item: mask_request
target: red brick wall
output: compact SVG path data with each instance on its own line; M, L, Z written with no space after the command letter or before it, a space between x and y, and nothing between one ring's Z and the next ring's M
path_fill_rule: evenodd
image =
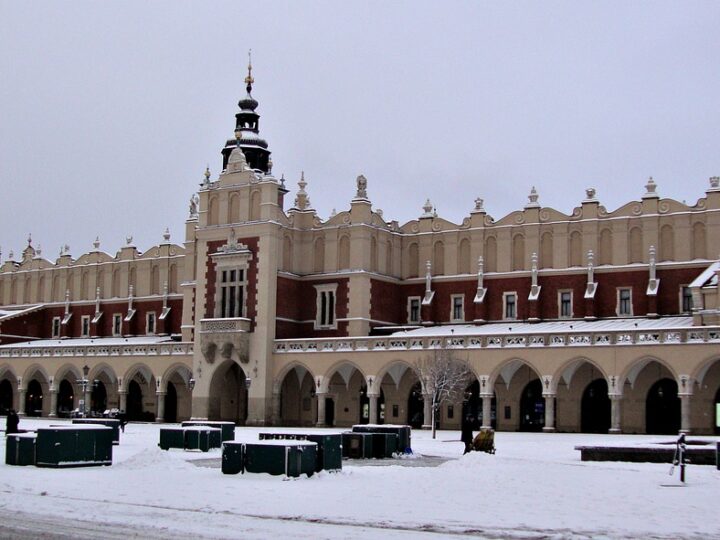
M371 279L371 295L370 318L374 320L385 321L394 324L403 324L407 318L407 293L401 285L375 279ZM376 326L380 323L370 324Z
M348 317L348 292L349 278L327 279L312 281L302 281L278 276L277 304L276 309L277 316L299 322L281 321L276 321L276 338L283 339L314 337L342 337L348 335L347 327L348 323L344 321L339 321L335 330L314 330L314 323L316 316L316 292L315 285L334 283L338 284L336 295L336 318L340 319Z

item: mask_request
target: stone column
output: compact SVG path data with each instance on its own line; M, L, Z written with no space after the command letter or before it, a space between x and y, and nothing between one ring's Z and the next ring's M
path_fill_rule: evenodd
M317 427L326 427L326 411L325 407L327 394L325 393L316 393L317 401L317 406L318 416Z
M84 396L84 401L85 405L84 406L86 416L91 410L92 388L92 381L88 381L85 389Z
M492 426L492 402L493 394L482 394L482 422L481 429L490 429Z
M609 397L611 401L611 425L609 433L614 434L618 434L622 433L621 424L621 405L622 395L614 394L610 394Z
M166 392L160 391L156 391L157 411L156 422L160 423L164 422L165 406L165 402Z
M432 394L423 394L424 414L424 419L422 429L432 429Z
M369 404L369 424L378 424L378 402L379 394L368 394Z
M118 392L119 398L119 410L120 410L126 413L127 411L127 391L123 391L119 390Z
M49 417L57 417L57 407L58 393L58 389L54 385L49 387L50 397L50 406Z
M690 411L691 413L690 402L691 394L686 393L682 394L678 394L681 401L681 422L680 433L690 434L691 430L691 420Z
M26 414L25 408L26 400L26 388L18 388L19 399L18 402L18 408L17 412L18 416L25 416Z
M273 390L272 399L272 416L271 421L272 425L276 426L280 425L281 419L281 394L279 390Z
M545 401L545 424L543 428L543 432L555 432L555 394L543 394Z

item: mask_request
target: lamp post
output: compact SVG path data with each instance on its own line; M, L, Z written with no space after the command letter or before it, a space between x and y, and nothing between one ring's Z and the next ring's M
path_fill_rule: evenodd
M188 387L191 393L192 393L196 383L196 381L192 376L188 381Z
M83 375L82 379L79 380L78 383L81 387L82 393L79 401L80 409L80 413L83 418L86 416L86 405L85 401L87 386L89 382L87 378L90 369L86 364L82 369Z

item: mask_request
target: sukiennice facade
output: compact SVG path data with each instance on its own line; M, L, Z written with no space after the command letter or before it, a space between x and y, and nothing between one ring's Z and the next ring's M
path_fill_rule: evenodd
M720 391L719 263L714 259L720 251L720 179L713 177L694 206L661 197L651 178L636 199L611 212L602 206L593 188L567 213L541 206L534 188L525 207L497 220L486 213L481 199L469 203L469 215L457 225L437 215L428 201L419 218L402 225L385 217L371 202L372 186L361 176L356 179L356 194L344 210L323 221L313 208L302 177L293 202L283 180L274 177L267 141L261 139L250 73L245 97L239 101L235 133L222 150L223 166L218 178L207 177L190 205L183 246L164 241L141 254L129 239L113 256L96 247L75 259L65 250L52 262L29 242L21 256L7 258L0 269L0 410L15 408L22 414L65 415L83 400L92 411L123 408L131 419L175 421L191 417L228 420L255 425L349 425L361 422L428 424L431 411L414 364L441 349L470 365L475 375L462 402L444 405L439 416L440 427L457 428L466 413L497 429L648 433L687 431L712 434L717 428Z

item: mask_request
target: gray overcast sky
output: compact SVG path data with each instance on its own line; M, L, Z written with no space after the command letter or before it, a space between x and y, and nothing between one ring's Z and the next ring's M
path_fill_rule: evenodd
M89 250L98 234L104 250L114 254L130 233L141 251L157 243L168 225L176 242L183 242L189 197L196 189L207 163L216 177L221 165L220 149L233 130L238 98L242 97L248 49L252 48L261 133L273 152L275 174L285 173L293 200L301 170L305 171L311 202L325 220L333 208L346 209L354 193L356 175L365 174L373 205L403 223L420 215L425 198L430 198L441 216L458 223L472 210L474 197L484 197L486 210L496 218L523 207L532 184L538 188L541 204L569 212L583 199L585 187L596 186L601 203L611 209L642 195L648 175L655 177L660 195L694 203L708 188L708 177L720 174L720 3L716 2L282 2L0 2L0 244L4 261L11 249L22 251L29 231L51 261L65 242L75 257Z

